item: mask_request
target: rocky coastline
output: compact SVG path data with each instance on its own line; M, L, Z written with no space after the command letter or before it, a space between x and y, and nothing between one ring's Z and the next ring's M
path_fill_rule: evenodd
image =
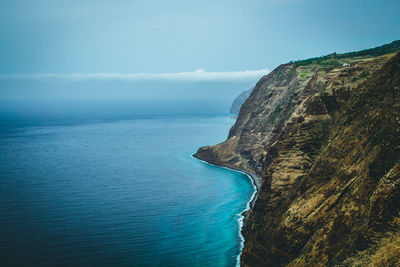
M400 40L383 46L345 54L333 54L317 58L283 64L267 75L261 78L241 108L235 124L230 130L227 140L220 144L200 148L194 156L209 163L244 172L252 178L257 188L257 195L250 205L250 210L244 214L245 222L242 231L245 240L240 262L240 266L362 266L370 264L397 267L400 263L400 202L400 69Z

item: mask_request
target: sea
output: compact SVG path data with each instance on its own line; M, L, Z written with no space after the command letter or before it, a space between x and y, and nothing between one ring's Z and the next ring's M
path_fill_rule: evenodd
M243 242L240 232L241 213L247 206L254 192L254 188L248 177L242 173L211 165L192 157L199 147L224 141L235 120L226 114L204 116L178 115L144 116L120 119L92 119L20 121L16 123L5 122L0 125L0 266L236 266Z

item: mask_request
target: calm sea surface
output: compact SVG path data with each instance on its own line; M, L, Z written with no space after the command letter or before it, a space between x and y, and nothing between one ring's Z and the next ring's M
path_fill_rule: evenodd
M0 129L0 266L57 266L61 265L74 266L235 266L240 246L238 215L245 207L253 192L253 187L245 175L225 169L211 166L191 157L198 147L223 141L234 121L229 117L152 118L117 121L77 121L73 123L53 124L39 123L15 126L3 125Z

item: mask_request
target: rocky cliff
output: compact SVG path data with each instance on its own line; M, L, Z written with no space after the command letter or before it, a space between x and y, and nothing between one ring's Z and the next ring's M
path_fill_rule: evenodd
M256 201L243 230L245 245L241 259L241 266L358 266L373 265L400 266L400 62L400 41L391 44L373 49L340 55L334 54L323 57L281 65L259 81L241 109L237 121L231 129L227 140L219 145L200 148L194 156L216 164L238 168L257 173L263 181Z

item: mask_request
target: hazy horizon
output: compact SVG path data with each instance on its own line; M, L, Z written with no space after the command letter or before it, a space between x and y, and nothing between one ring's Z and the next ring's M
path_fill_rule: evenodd
M259 79L280 64L295 60L318 56L336 52L347 52L374 47L400 39L398 13L400 6L399 1L319 1L315 0L217 1L132 1L122 0L114 2L86 0L77 2L41 0L26 1L18 0L5 0L0 5L0 31L2 38L0 45L0 56L2 60L0 67L0 118L45 113L88 111L104 109L105 112L138 110L135 106L152 113L157 109L161 112L173 112L174 107L182 112L187 108L187 113L206 112L227 113L232 101L237 95L255 85Z
M297 264L347 264L399 260L400 232L392 232L399 220L399 202L400 126L399 56L400 44L348 56L330 56L292 64L288 62L373 48L400 40L400 0L112 0L0 0L0 266L156 266L225 267ZM252 95L243 94L229 111L235 98L253 87Z

